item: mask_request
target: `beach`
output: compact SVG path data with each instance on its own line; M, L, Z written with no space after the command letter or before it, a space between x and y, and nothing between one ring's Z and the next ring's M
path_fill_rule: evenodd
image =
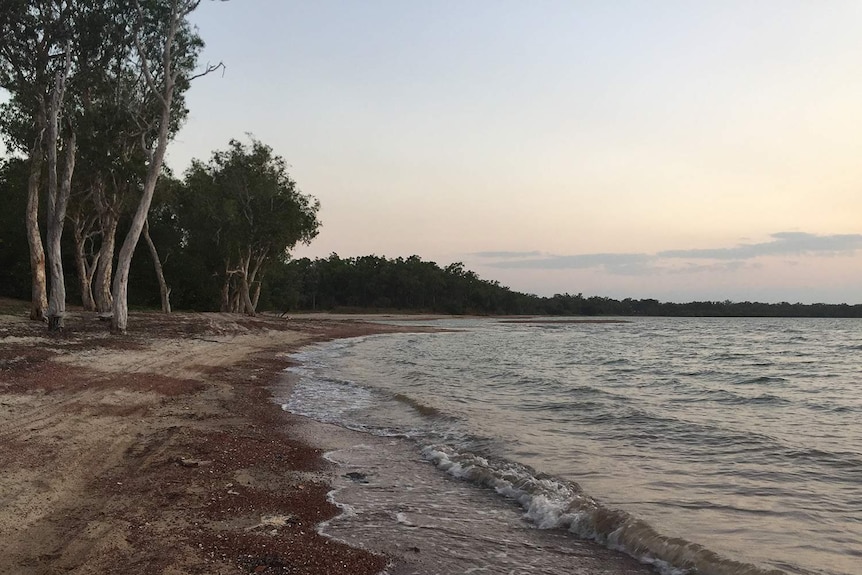
M285 413L271 400L269 386L283 374L289 352L314 341L397 330L397 327L319 317L305 319L207 314L132 313L129 336L115 337L92 315L71 313L63 334L51 337L43 325L27 320L23 307L0 315L0 554L0 574L32 575L63 572L79 574L130 573L331 573L369 574L379 572L391 558L354 548L318 534L316 526L339 512L327 499L332 465L321 457L321 451L296 438L292 430L300 418Z
M73 312L64 333L49 336L43 325L27 320L24 305L0 302L0 574L193 573L266 573L427 575L455 573L557 573L623 575L673 572L846 575L855 544L839 538L854 529L834 493L853 492L854 455L835 450L856 444L853 425L842 425L847 440L828 451L801 451L782 431L781 417L807 414L806 443L855 412L848 389L858 368L851 354L825 371L818 357L835 357L836 350L859 348L856 324L784 320L780 330L769 320L642 320L627 324L513 324L493 319L355 315L245 316L209 313L135 313L129 336L115 337L92 315ZM805 538L821 542L818 548L792 554L803 525L779 523L791 512L808 516ZM726 429L710 414L732 404L738 414L754 411ZM818 493L808 493L786 470L790 460L797 474L819 477ZM731 353L725 348L755 338L769 354ZM764 434L764 412L780 423ZM662 495L667 476L675 481L672 492ZM738 508L717 503L735 496ZM775 513L749 513L770 504ZM679 373L669 386L662 373ZM755 451L757 440L776 443ZM781 565L771 559L783 548Z

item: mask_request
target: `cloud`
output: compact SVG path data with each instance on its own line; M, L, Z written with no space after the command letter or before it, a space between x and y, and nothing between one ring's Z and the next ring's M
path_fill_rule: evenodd
M773 240L760 243L742 244L729 248L700 249L684 250L668 250L655 254L660 258L705 259L728 260L745 260L764 256L787 255L808 255L816 253L834 255L845 253L851 253L858 249L862 249L862 234L817 235L799 232L783 232L770 235Z
M508 259L517 258L538 257L543 255L543 253L539 251L485 251L481 252L475 252L468 255L482 258L495 259Z
M597 254L563 255L548 255L535 259L515 259L508 261L500 261L487 264L492 267L514 269L534 268L539 269L582 269L599 267L616 268L622 268L645 264L654 257L647 254L629 253L601 253Z
M862 234L845 234L821 235L798 232L778 232L770 235L771 240L759 243L744 243L733 247L683 250L666 250L654 254L642 253L601 253L566 255L544 254L538 251L518 252L499 251L479 252L470 255L495 260L486 264L490 267L506 269L543 269L547 270L600 268L610 273L621 275L642 275L662 273L728 272L759 265L748 260L768 256L835 255L850 254L862 248ZM721 263L701 264L690 262L680 265L679 260L717 260Z
M689 262L682 266L664 267L663 270L671 274L682 274L711 273L725 273L734 272L743 269L761 268L762 264L757 262L735 261L727 261L723 262L706 264L700 264Z

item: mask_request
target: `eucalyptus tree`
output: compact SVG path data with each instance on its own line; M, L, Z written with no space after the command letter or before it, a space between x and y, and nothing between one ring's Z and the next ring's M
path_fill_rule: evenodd
M202 70L196 71L197 58L203 42L189 21L189 15L199 6L200 0L134 0L131 35L135 49L130 60L131 69L138 72L142 82L134 85L137 106L133 108L134 119L141 131L141 144L144 152L146 169L140 194L129 228L120 250L112 286L112 332L126 333L128 319L128 284L131 261L145 224L157 182L160 176L170 135L176 129L178 120L176 114L177 105L193 79L218 69L221 65L208 65Z
M4 106L1 126L8 142L29 157L28 209L26 214L33 280L32 318L42 318L46 307L51 327L62 327L65 299L60 242L72 185L79 143L88 162L88 199L100 216L101 245L95 273L95 301L102 310L111 305L113 331L126 332L128 267L143 228L170 135L174 134L186 112L182 96L193 78L221 66L209 66L197 73L195 67L203 43L187 19L199 0L5 0L0 17L0 87L10 93L10 101ZM131 225L122 247L110 291L113 240L120 211L129 197L137 195ZM45 260L38 220L40 189L45 188L47 197L47 242L50 277L50 302L45 297Z
M75 135L67 129L61 134L63 116L67 84L73 71L72 44L72 3L64 0L8 0L0 14L0 87L9 93L10 99L2 108L2 126L5 138L12 148L25 153L29 159L28 200L25 218L29 246L32 281L31 319L44 319L46 313L52 315L56 328L62 322L60 297L65 298L59 245L68 189L66 183L74 168ZM48 226L48 256L51 261L52 297L49 312L45 265L45 253L38 221L40 192L43 185L47 186ZM62 147L64 166L62 176L58 176L58 155Z
M307 244L317 235L320 223L317 217L319 202L311 196L302 193L288 173L285 160L274 154L272 149L253 138L249 146L233 139L226 150L214 152L208 164L195 160L186 175L185 185L180 202L180 223L185 228L188 245L191 249L215 259L219 267L213 271L221 276L221 311L241 312L254 316L259 299L262 280L267 264L274 260L286 261L292 248L299 242Z
M39 318L44 307L45 274L38 220L39 192L44 188L46 199L46 238L49 285L46 317L51 329L61 328L64 321L66 298L61 245L78 155L79 132L87 133L87 119L98 102L116 97L113 93L105 93L104 70L112 60L124 57L123 41L126 36L123 6L115 0L96 0L87 2L68 0L13 0L0 21L4 37L0 50L0 81L12 97L5 110L4 133L13 146L28 154L31 168L28 189L27 224L33 274L33 301L31 317ZM94 221L83 204L77 202L72 214L76 241L76 261L82 281L86 307L90 307L85 295L89 292L84 280L92 276L92 269L81 265L81 246L91 235L87 229Z

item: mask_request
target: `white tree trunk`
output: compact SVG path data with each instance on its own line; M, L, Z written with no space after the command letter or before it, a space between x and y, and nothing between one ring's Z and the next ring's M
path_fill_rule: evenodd
M162 52L163 77L163 86L157 86L147 66L145 54L138 38L136 44L149 90L155 94L161 105L161 112L158 135L154 150L150 150L144 185L140 199L118 257L117 268L114 276L112 294L113 299L112 332L120 334L126 334L128 319L128 283L131 261L145 223L158 179L160 175L167 146L172 102L178 73L172 67L172 52L177 31L180 23L187 13L179 9L178 0L174 0L172 4L171 17Z
M128 281L132 257L142 232L148 213L157 181L160 173L167 142L169 117L169 107L166 107L163 117L156 150L149 165L142 195L128 231L119 253L117 267L114 276L112 293L113 301L112 332L125 335L127 329L128 315Z
M259 302L261 291L263 276L263 265L267 258L268 248L260 249L254 259L254 264L251 270L248 281L249 286L254 286L254 294L250 299L252 314L250 315L254 315Z
M65 162L62 181L58 182L58 148L60 144L59 122L65 94L65 85L72 65L71 44L67 41L65 55L65 66L55 74L45 126L48 165L47 212L47 259L50 281L49 288L47 317L49 330L54 331L64 327L65 305L66 296L62 262L61 242L76 156L76 142L74 129L64 141Z
M148 156L147 171L141 196L129 229L120 251L112 289L113 303L112 332L121 334L126 332L128 319L128 282L131 260L140 237L147 217L156 185L161 172L168 141L172 102L180 71L174 68L173 55L178 30L188 16L199 4L201 0L172 0L168 25L161 48L161 69L157 75L153 75L148 58L148 50L143 46L141 37L136 33L134 39L141 75L146 83L146 89L160 104L160 116L157 122L159 128L154 147L144 145ZM186 79L186 82L220 68L220 64L215 66L208 65L203 72ZM142 19L145 15L139 0L134 0L134 7Z
M39 321L44 321L47 308L47 288L45 266L45 255L38 221L39 195L43 155L41 147L41 138L39 138L32 149L30 157L30 172L28 182L28 200L25 220L30 256L30 264L32 277L30 318Z
M62 260L61 242L75 164L76 154L76 139L73 132L65 142L65 163L63 179L58 185L54 181L53 190L49 187L48 222L47 237L48 249L47 253L50 275L50 287L47 313L49 329L53 331L62 329L64 325L66 295L64 274ZM49 186L51 178L51 169L49 165ZM49 164L52 155L49 151ZM54 155L53 161L56 162L56 155Z
M100 217L101 237L101 244L98 256L98 263L94 283L94 297L97 311L101 314L106 314L112 312L113 300L111 292L111 285L113 273L113 264L116 241L116 234L118 222L116 213L110 209L102 212Z
M251 258L249 249L249 254L241 257L238 272L239 279L238 294L238 304L236 310L237 313L241 312L250 316L255 316L255 309L250 297L250 262Z
M254 294L252 297L252 302L253 308L256 312L257 305L258 307L261 292L262 282L262 275L261 278L255 283Z

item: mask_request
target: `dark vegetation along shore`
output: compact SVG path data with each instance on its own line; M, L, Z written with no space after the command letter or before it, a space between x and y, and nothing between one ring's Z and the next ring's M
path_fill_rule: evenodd
M330 468L319 452L297 439L291 430L297 420L271 401L270 386L282 376L286 352L313 341L398 330L390 326L321 319L289 320L273 318L244 319L224 314L133 314L136 332L124 338L110 337L96 318L73 314L74 324L61 335L47 337L43 327L27 319L25 302L0 302L0 395L0 573L11 575L157 573L373 574L396 559L352 548L317 534L316 525L339 512L326 498Z

